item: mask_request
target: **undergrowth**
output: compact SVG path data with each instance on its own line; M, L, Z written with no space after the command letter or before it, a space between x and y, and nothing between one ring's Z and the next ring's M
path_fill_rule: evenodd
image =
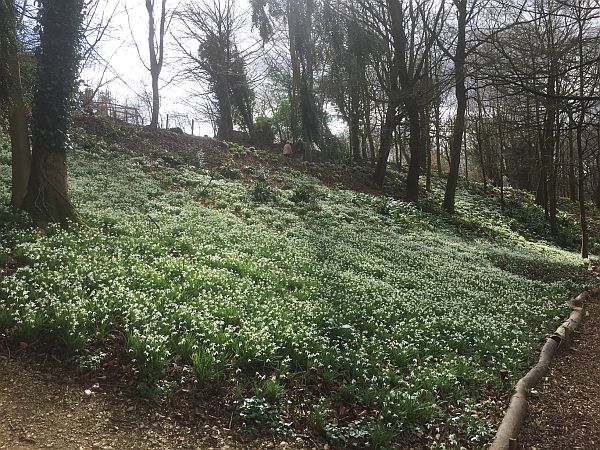
M78 145L69 158L70 186L74 203L92 227L68 231L52 228L43 234L33 229L26 218L7 208L10 167L0 164L2 254L12 253L21 265L14 275L0 280L0 327L18 340L50 339L72 355L80 355L92 341L99 342L113 329L125 334L125 357L137 368L140 390L151 396L159 394L174 360L185 363L199 393L221 386L236 386L238 423L246 428L291 432L293 422L304 424L320 437L342 445L369 442L383 449L410 432L429 445L483 446L494 433L488 422L504 405L492 392L508 392L546 332L558 324L567 312L565 300L585 279L578 256L542 241L530 242L523 231L533 210L503 214L487 199L466 190L458 196L456 220L403 202L324 186L297 172L280 173L279 184L248 169L250 180L241 180L238 172L222 171L220 177L194 165L166 163L115 145L106 146L77 129ZM83 367L99 365L96 357L81 360ZM2 161L6 161L8 149L2 146ZM239 154L255 152L236 147Z

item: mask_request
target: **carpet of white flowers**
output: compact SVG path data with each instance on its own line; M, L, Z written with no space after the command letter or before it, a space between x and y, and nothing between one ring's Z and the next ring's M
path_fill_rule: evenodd
M212 383L234 383L244 377L281 386L281 393L300 378L307 386L318 383L332 386L310 417L333 439L345 439L344 432L327 423L327 409L340 398L375 411L364 426L373 446L384 446L400 434L411 433L430 440L430 446L481 445L494 433L488 419L503 409L496 392L504 394L530 361L545 334L553 329L567 313L565 300L576 287L567 275L581 267L577 256L547 244L529 242L502 225L503 216L489 217L489 225L504 230L496 239L448 225L411 205L315 184L308 200L298 202L294 195L306 180L299 173L281 172L276 189L264 181L259 185L215 176L197 166L172 167L100 141L69 154L70 186L74 203L90 227L67 231L53 228L44 234L32 229L25 218L8 209L9 155L6 142L0 155L0 261L10 253L22 264L15 273L0 280L0 328L21 340L52 339L76 355L91 341L98 342L111 330L121 330L126 336L126 351L144 379L158 381L164 368L176 358L189 365L200 389ZM549 282L529 276L530 268L566 274ZM268 384L270 396L275 403L280 392ZM256 196L257 188L269 195ZM469 210L465 199L460 208Z

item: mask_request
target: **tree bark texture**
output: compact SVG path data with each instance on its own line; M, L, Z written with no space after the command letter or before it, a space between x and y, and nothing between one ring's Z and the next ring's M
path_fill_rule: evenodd
M69 222L80 222L79 217L70 201L67 186L66 154L71 145L69 136L71 121L72 97L75 91L78 71L83 0L66 0L58 2L51 0L40 0L40 48L38 52L38 88L34 96L32 134L32 161L27 194L24 200L24 207L38 224L44 225L51 221L65 225Z
M21 208L27 191L31 160L30 146L27 115L21 83L19 59L19 48L16 33L16 18L13 1L7 0L0 0L0 78L4 79L4 84L7 90L6 94L9 104L9 126L11 145L12 169L12 181L11 204L17 208Z
M454 121L452 139L450 149L450 166L443 204L444 209L450 213L454 213L456 191L458 183L460 160L465 123L465 117L467 102L467 94L465 82L466 74L465 68L466 50L467 0L458 0L454 2L458 10L457 19L457 28L458 32L456 50L454 57L455 77L455 92L457 103L456 117Z

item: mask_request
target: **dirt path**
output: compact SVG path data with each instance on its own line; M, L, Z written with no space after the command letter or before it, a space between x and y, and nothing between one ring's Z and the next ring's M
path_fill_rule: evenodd
M46 364L42 361L31 360L25 356L17 356L0 353L0 450L53 448L63 450L94 449L222 449L301 448L287 443L264 440L244 443L230 433L226 426L200 423L192 427L180 424L159 407L129 396L112 388L104 389L97 385L87 387L80 382L70 379L68 373L56 368L54 364Z
M569 348L564 349L554 362L542 386L539 387L540 396L531 400L528 421L521 435L522 448L533 449L600 449L600 303L597 297L586 307L588 314L579 333L575 333Z

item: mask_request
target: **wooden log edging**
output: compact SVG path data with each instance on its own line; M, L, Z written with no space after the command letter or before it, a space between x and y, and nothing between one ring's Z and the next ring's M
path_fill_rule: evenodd
M562 343L569 338L572 333L579 325L585 314L584 305L590 297L592 291L586 290L568 302L572 310L569 316L547 340L542 348L538 362L530 371L517 382L514 393L511 398L509 406L499 427L494 440L489 450L512 450L518 448L518 436L527 414L528 403L527 398L529 392L542 378L547 372L551 361Z

